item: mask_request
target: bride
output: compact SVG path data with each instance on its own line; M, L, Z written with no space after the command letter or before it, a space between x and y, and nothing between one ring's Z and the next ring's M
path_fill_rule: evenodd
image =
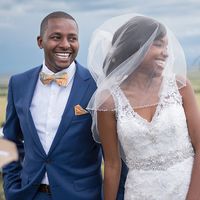
M200 114L190 82L186 79L186 64L183 51L179 43L171 31L166 26L152 18L140 15L125 15L113 18L107 21L94 32L90 45L88 59L89 70L96 81L98 88L88 105L88 109L91 113L93 117L93 128L94 139L102 144L104 153L104 200L115 200L117 193L119 182L121 166L121 157L129 169L126 181L124 199L129 200L191 200L200 199L200 189L199 191L200 180Z

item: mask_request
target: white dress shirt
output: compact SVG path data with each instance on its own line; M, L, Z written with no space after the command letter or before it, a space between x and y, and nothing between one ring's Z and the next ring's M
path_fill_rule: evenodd
M65 107L67 103L72 86L74 76L76 69L74 61L67 69L62 70L62 72L67 72L68 76L68 82L66 87L59 86L53 81L48 85L44 85L40 80L38 76L38 78L31 104L30 109L35 126L40 140L43 147L47 155L50 148L56 133L62 117ZM43 72L50 75L55 74L48 69L43 61L43 66L41 70ZM44 177L42 183L49 184L47 174L46 172Z

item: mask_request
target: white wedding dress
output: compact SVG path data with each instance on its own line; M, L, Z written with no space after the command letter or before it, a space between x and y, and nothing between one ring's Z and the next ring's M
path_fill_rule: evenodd
M160 100L156 109L156 111L151 122L149 122L143 118L133 110L128 100L120 88L116 87L112 89L112 93L117 109L116 113L117 121L117 127L119 140L125 155L125 161L129 169L125 186L125 200L185 200L187 193L190 181L192 169L194 153L188 132L185 115L182 105L182 98L178 90L175 79L176 78L173 77L165 79L165 86L162 90Z

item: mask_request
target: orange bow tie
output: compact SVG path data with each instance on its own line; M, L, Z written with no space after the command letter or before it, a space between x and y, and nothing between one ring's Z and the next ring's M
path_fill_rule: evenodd
M49 75L44 73L45 72L41 72L40 74L40 78L41 82L45 85L49 84L53 81L54 81L60 86L66 86L67 84L68 77L66 72L65 72L58 74Z

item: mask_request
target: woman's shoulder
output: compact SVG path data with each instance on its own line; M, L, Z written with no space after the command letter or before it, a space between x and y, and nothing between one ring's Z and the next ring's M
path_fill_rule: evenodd
M113 97L112 91L108 89L104 89L106 90L103 90L99 92L97 90L96 99L98 99L98 110L101 111L114 111L115 109L115 103Z
M184 84L180 85L180 81L176 81L179 88L179 91L183 99L183 100L187 98L189 98L194 95L194 90L192 86L191 81L187 78L184 79Z

